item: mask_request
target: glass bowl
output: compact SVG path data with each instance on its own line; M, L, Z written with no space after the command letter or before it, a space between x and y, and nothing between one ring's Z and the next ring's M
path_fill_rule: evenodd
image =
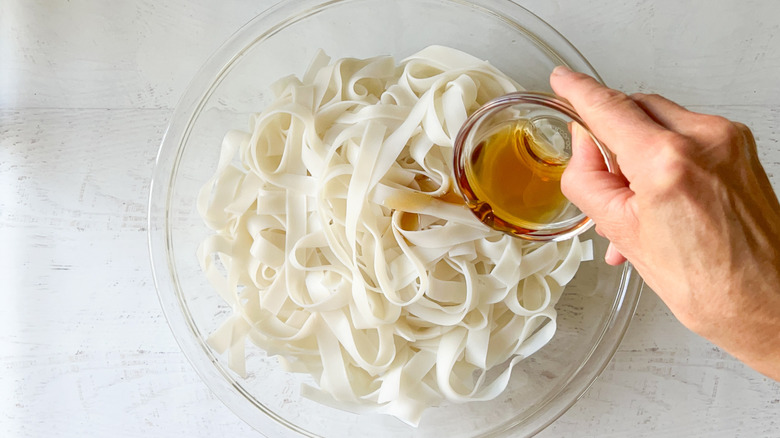
M198 191L216 169L223 137L230 129L246 129L251 114L262 110L273 98L268 85L286 75L302 73L319 48L335 59L346 57L365 58L380 55L394 55L397 61L433 43L453 47L489 61L529 90L549 92L548 76L559 63L599 78L591 66L568 41L532 13L507 0L349 0L324 2L303 0L282 2L250 21L227 41L198 72L176 108L160 148L151 186L149 209L149 246L154 278L161 304L179 345L205 383L235 414L268 437L467 437L530 436L546 427L577 401L613 356L634 312L643 282L629 264L613 268L602 261L607 242L590 232L584 236L594 239L595 261L584 263L556 306L558 329L551 343L516 366L507 389L493 401L444 405L426 410L417 429L389 416L354 414L326 407L299 396L300 383L309 381L306 376L284 372L276 359L247 344L247 378L241 378L228 369L226 357L215 353L204 341L230 314L229 308L207 282L196 258L196 248L210 232L195 209Z

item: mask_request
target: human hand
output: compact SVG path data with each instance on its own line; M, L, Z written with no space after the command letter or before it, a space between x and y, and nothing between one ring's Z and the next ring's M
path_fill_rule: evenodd
M719 117L691 112L661 96L636 94L629 96L603 86L591 77L560 67L554 71L550 81L554 91L569 101L592 131L615 155L622 175L609 173L595 144L577 124L573 129L573 156L563 176L562 189L565 195L596 223L596 231L611 241L606 260L610 265L630 261L649 285L684 325L718 345L753 368L776 380L780 380L780 205L757 155L755 141L747 126Z

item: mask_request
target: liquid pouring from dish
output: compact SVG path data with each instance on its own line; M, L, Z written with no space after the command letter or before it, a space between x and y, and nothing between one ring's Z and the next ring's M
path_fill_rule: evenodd
M518 92L502 96L487 103L471 115L460 129L455 141L454 164L456 183L467 205L480 221L495 229L524 239L538 241L561 241L575 236L592 227L592 221L561 193L560 180L572 153L572 140L569 127L573 122L581 125L599 148L610 172L617 173L613 155L591 132L585 123L568 103L553 95L539 92Z

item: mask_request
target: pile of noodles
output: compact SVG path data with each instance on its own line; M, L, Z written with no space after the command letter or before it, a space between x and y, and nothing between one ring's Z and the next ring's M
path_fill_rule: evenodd
M250 132L230 132L225 137L217 170L201 191L197 207L208 226L216 232L201 244L197 257L210 282L232 309L232 314L208 340L219 354L227 352L230 368L244 376L246 340L277 356L288 371L310 373L319 387L302 387L304 396L351 411L387 413L415 426L425 408L442 403L492 399L506 389L513 365L548 343L556 330L554 305L582 262L593 257L590 242L530 243L493 231L476 220L453 190L452 147L457 132L469 114L492 98L520 89L519 85L486 62L451 48L431 46L397 64L391 57L331 60L320 52L302 78L287 77L274 84L275 101L251 120ZM495 379L487 379L486 371L501 366Z

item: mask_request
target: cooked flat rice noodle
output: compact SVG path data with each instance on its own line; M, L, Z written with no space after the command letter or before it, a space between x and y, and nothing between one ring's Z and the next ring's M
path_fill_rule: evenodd
M250 132L231 132L226 135L215 174L200 191L197 209L214 232L199 247L198 258L208 280L233 311L207 341L220 354L226 353L231 369L245 376L245 344L248 339L279 359L288 370L310 374L318 384L301 389L304 396L350 411L387 413L415 426L426 408L443 403L493 399L507 387L513 366L545 345L556 332L554 305L582 261L592 258L591 242L528 243L496 232L479 223L454 194L452 159L453 139L468 115L491 98L521 89L516 83L487 63L453 49L433 45L397 64L390 57L333 60L319 52L302 79L287 77L272 86L277 98L265 111L252 117ZM487 370L504 367L490 382Z

